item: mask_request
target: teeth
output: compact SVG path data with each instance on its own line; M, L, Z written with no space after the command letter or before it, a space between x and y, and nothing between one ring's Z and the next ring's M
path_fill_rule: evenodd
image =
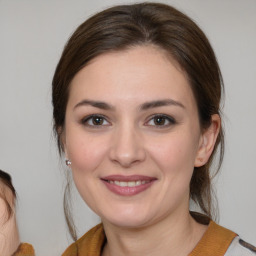
M110 180L108 181L110 184L114 184L121 187L132 187L139 186L143 184L149 183L150 181L141 180L135 181L131 181L127 182L123 181L114 181Z
M141 181L136 181L136 186L141 185Z
M127 186L127 182L120 181L120 186L122 187L126 187Z
M134 181L129 181L128 183L128 187L134 187L136 184L136 182Z

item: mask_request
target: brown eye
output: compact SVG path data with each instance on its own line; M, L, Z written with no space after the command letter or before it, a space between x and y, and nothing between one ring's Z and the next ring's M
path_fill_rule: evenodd
M106 120L107 119L103 116L99 115L91 115L87 117L82 120L81 123L84 125L93 127L98 126L107 126L111 124Z
M101 117L94 116L96 117L92 117L92 121L93 125L102 125L104 121L105 120Z
M167 117L158 116L156 117L154 117L153 121L154 119L154 124L157 125L165 125L166 121L167 121L166 118Z
M162 128L167 127L168 127L168 126L176 124L176 123L175 119L170 116L164 115L158 114L160 115L156 115L151 118L151 119L145 124L149 126L153 126L157 127L158 126L159 128L164 127Z

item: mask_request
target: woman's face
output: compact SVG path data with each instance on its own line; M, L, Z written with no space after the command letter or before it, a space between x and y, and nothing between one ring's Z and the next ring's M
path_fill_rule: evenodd
M194 167L198 161L200 149L203 143L203 136L200 129L197 107L192 91L184 74L173 61L166 57L166 53L152 46L139 46L125 51L104 54L96 58L76 75L72 81L66 114L65 127L62 137L66 156L72 162L71 166L74 180L80 194L89 207L105 221L121 227L143 227L170 216L183 214L188 212L189 198L189 186Z

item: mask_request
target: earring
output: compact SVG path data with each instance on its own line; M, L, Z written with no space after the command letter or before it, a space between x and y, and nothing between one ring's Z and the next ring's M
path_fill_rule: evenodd
M71 161L67 159L66 158L65 162L67 166L71 165Z

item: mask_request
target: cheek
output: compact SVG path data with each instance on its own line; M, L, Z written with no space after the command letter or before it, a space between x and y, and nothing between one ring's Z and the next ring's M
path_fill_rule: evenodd
M164 139L148 146L151 157L161 170L167 175L177 174L178 173L182 175L184 173L192 173L197 150L197 142L196 137L192 137L187 135L183 133L184 134L174 134L171 136L163 138Z
M72 169L75 176L90 173L94 171L97 167L103 160L107 148L103 146L107 144L105 143L99 138L95 138L94 136L86 136L86 134L80 131L67 133L66 140L66 149L68 158L72 161Z
M6 220L7 214L7 207L5 202L0 196L0 227L2 227L2 226Z

